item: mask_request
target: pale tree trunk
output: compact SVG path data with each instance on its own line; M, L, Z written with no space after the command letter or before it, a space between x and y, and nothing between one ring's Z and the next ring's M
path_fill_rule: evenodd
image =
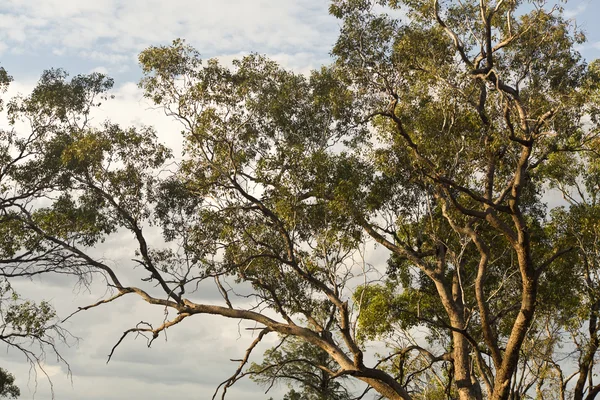
M470 346L464 335L458 332L453 332L452 335L453 342L454 374L455 385L456 385L460 400L481 400L481 394L473 380L470 367L471 364L469 354Z
M464 310L464 306L462 300L462 289L459 283L458 275L454 274L452 286L442 278L436 277L435 284L445 309L449 317L452 328L452 340L453 348L452 352L453 358L454 381L459 395L459 400L481 400L481 393L471 371L470 345L464 334L459 331L465 329Z

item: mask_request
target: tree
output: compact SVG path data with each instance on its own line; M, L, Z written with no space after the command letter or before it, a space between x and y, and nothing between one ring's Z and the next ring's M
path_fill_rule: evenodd
M335 50L339 64L365 93L370 93L374 122L380 125L381 140L388 144L379 151L387 176L405 176L416 186L394 198L387 194L380 205L391 209L392 220L384 226L374 219L361 221L365 230L399 257L405 258L427 276L442 304L446 322L453 335L454 378L461 398L479 398L478 382L484 382L490 398L508 398L527 332L532 328L544 275L557 259L572 249L547 236L543 222L544 166L555 153L583 151L598 135L596 123L584 124L582 116L597 113L597 102L591 100L598 87L594 75L571 47L583 38L560 16L560 10L537 8L517 19L514 15L521 2L472 2L448 3L444 10L438 2L394 2L390 7L403 6L413 23L407 24L372 12L368 2L335 3L332 11L346 22ZM414 218L414 205L399 207L407 193L427 207L424 218ZM495 305L490 295L510 282L515 286ZM397 225L398 217L411 218L418 227L411 232ZM479 379L473 380L471 351L477 351ZM498 282L498 278L511 271L518 271L517 280ZM481 353L491 356L492 366L482 365ZM511 249L511 264L504 256L506 247ZM416 45L431 49L427 52L415 52ZM444 146L435 146L435 141L443 141ZM417 229L421 231L421 238L415 238Z
M68 344L72 338L69 332L63 328L51 304L45 301L38 303L22 298L10 283L13 278L30 278L37 275L50 273L67 274L79 277L79 284L87 285L93 272L83 263L73 258L69 251L61 246L47 241L39 234L41 226L56 225L56 221L37 219L38 227L34 228L26 223L23 217L35 209L39 216L41 211L39 204L60 190L62 179L59 141L77 130L85 128L91 107L97 105L98 97L112 86L112 81L99 74L75 77L70 82L66 81L67 74L61 70L48 70L42 76L38 84L28 98L15 97L6 104L9 129L0 130L0 341L8 347L20 351L31 365L34 375L39 370L48 378L52 391L52 383L43 366L48 352L67 367L68 375L70 371L69 365L56 348L58 342ZM16 398L20 393L14 382L14 376L4 369L0 369L0 396ZM13 78L0 67L0 93L6 91ZM21 131L16 129L17 122L22 122L31 130ZM0 111L6 105L0 98ZM78 215L79 220L84 220L84 215ZM88 238L88 243L94 242Z
M587 232L574 244L571 231L594 214L587 208L549 213L546 203L553 184L573 188L578 181L559 174L565 161L597 172L600 106L598 64L586 64L573 47L586 39L558 8L523 1L333 0L330 12L341 20L341 34L333 50L335 63L305 76L286 71L267 58L252 54L226 68L213 59L203 63L195 50L178 39L170 46L149 47L139 55L144 75L140 84L149 98L182 124L186 153L182 163L168 164L171 156L151 128L123 128L110 123L91 128L84 117L93 94L102 94L109 83L100 76L81 77L67 84L63 75L47 74L41 90L13 105L15 119L28 116L36 133L55 127L41 138L35 154L10 176L20 187L36 189L10 203L10 217L19 229L35 237L31 267L46 272L60 259L60 269L81 274L102 273L113 294L83 311L134 294L173 313L157 325L141 322L124 332L110 353L131 333L147 334L149 344L166 329L200 313L250 321L260 328L233 375L221 385L223 393L242 376L261 371L258 380L289 379L288 368L295 375L320 371L319 382L337 390L340 378L353 377L388 399L450 398L471 399L510 399L560 386L566 392L565 379L549 379L559 362L553 356L561 334L583 328L568 318L583 287L597 286L588 261ZM137 247L131 267L141 266L147 276L136 286L122 284L118 270L91 256L88 249L119 229L129 231ZM298 347L271 349L264 363L247 369L254 348L269 333L277 333ZM361 250L368 237L390 252L387 273L365 264ZM582 346L578 376L590 396L596 387L589 380L597 347ZM193 291L213 283L224 297L222 305L196 302ZM151 242L144 232L149 224L161 226L165 242ZM584 194L593 196L599 189L596 179L588 179ZM583 279L573 286L560 283L575 270ZM371 341L386 343L387 354L372 354ZM592 307L581 314L591 328L597 311ZM51 202L34 203L28 197L51 197ZM302 380L305 389L312 378Z
M553 210L554 229L559 237L574 248L573 252L561 261L561 269L567 271L571 284L571 295L560 288L555 289L555 295L561 296L562 309L554 319L562 323L563 330L568 334L567 339L558 337L554 339L557 343L574 350L573 357L578 360L576 372L564 377L563 367L556 357L548 356L551 365L557 371L561 397L565 398L569 381L574 380L571 394L574 399L594 399L600 392L600 385L594 382L596 359L600 343L598 337L598 312L600 305L600 293L598 289L598 278L600 254L599 241L600 237L598 191L599 174L598 141L588 148L588 151L577 155L563 155L557 156L560 168L550 165L551 185L560 191L569 206ZM593 62L589 67L593 78L598 79L598 62ZM595 122L598 114L591 113L589 117Z
M17 399L20 395L20 389L14 384L14 380L15 380L14 376L5 370L0 367L0 397L5 398Z
M284 399L315 400L349 400L354 398L340 380L333 379L328 371L335 368L333 361L326 352L294 338L284 337L278 346L267 351L262 364L253 364L247 373L252 375L252 379L265 386L269 389L276 383L282 381L298 385L302 391L298 392L291 388Z

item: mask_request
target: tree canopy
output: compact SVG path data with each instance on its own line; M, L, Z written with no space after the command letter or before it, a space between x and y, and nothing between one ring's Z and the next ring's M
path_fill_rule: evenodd
M144 95L181 124L185 148L182 161L176 161L151 127L125 128L110 122L93 127L87 116L107 95L113 81L99 73L69 78L61 70L47 70L30 96L14 99L6 105L10 124L26 122L30 132L3 131L0 152L1 266L4 277L57 272L77 275L81 280L104 279L112 293L100 302L80 307L79 312L131 295L168 310L167 318L155 324L138 323L118 337L110 356L129 335L141 333L151 341L186 319L208 314L254 322L258 326L237 370L216 389L223 397L237 380L249 376L268 387L280 381L293 384L288 399L351 399L374 395L391 399L478 399L557 398L594 399L600 391L600 383L594 381L599 344L600 276L600 61L584 61L576 49L586 38L558 7L541 1L333 0L329 11L340 20L340 35L332 51L333 63L305 75L286 70L270 59L253 53L226 66L213 59L206 61L182 40L145 49L140 55ZM128 231L136 244L131 263L117 267L91 255L93 247L117 232ZM24 313L18 319L28 334L43 338L53 314L48 309L30 320ZM388 253L387 266L368 264L363 247L373 241ZM277 335L281 342L257 362L252 352L266 335ZM222 296L221 304L199 302L197 294L214 284ZM122 277L124 268L142 268L146 276L134 285ZM146 234L151 226L161 228L161 241ZM357 391L346 383L363 382Z

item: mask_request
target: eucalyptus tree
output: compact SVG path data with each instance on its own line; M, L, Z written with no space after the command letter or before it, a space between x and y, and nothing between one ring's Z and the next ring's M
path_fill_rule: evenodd
M555 236L574 249L568 256L563 258L557 266L557 270L567 271L570 290L566 291L559 284L553 287L553 296L555 300L548 309L553 311L552 321L563 329L555 337L555 346L561 346L562 351L548 354L545 358L546 363L555 370L556 379L562 400L570 395L575 399L595 399L600 392L600 385L594 380L597 373L597 356L600 345L599 336L598 314L600 307L599 275L600 269L600 212L598 195L600 186L600 151L597 141L586 148L585 152L556 154L553 161L546 167L551 187L555 188L563 197L567 206L554 208L551 228ZM597 80L600 75L599 65L597 61L590 64L589 68L592 76ZM567 356L576 360L575 368L563 365ZM590 112L587 116L593 124L598 122L598 112ZM553 275L546 278L551 281L558 281L557 276ZM592 96L598 96L600 92L596 91Z
M139 55L144 75L140 85L149 99L182 124L185 158L176 164L151 128L123 128L108 122L97 128L87 125L87 101L104 92L109 82L98 76L77 79L84 87L71 91L61 75L48 75L42 90L13 104L15 118L28 118L40 137L39 147L11 176L20 188L35 188L7 208L18 229L35 239L26 253L34 270L102 274L113 293L82 311L133 294L172 313L157 324L139 323L123 333L110 354L131 334L146 334L150 343L165 330L195 315L210 314L253 322L256 334L233 375L219 386L223 396L238 379L253 374L260 381L300 378L305 397L318 396L314 382L342 397L349 394L339 383L350 376L368 385L365 391L390 399L450 398L471 399L507 399L557 389L568 392L556 353L562 333L571 332L582 346L576 392L594 393L593 362L597 331L584 344L571 314L584 287L596 288L588 246L594 236L574 228L594 218L588 208L550 213L546 203L558 181L572 188L578 181L559 174L566 161L596 171L598 150L599 78L596 64L587 65L574 48L586 39L558 8L536 1L334 0L329 10L341 21L341 34L333 49L334 63L305 76L288 71L264 57L252 54L226 67L213 60L203 62L197 52L182 41L146 49ZM92 247L118 230L129 232L137 247L129 267L139 267L145 276L134 285L123 270L93 256ZM370 237L390 253L387 271L367 266L361 256L361 245ZM283 342L252 367L251 355L266 335L276 333ZM222 305L197 300L210 283L222 294ZM590 308L579 313L591 328L596 317L592 290ZM598 192L598 179L588 179L584 195ZM162 228L162 240L147 234L149 224ZM373 342L386 343L385 352L373 350ZM576 271L577 284L561 284ZM548 371L560 372L555 380Z
M598 138L597 120L586 120L585 116L597 114L598 79L573 48L584 36L564 17L558 7L545 8L542 2L532 2L528 13L519 1L475 2L399 1L384 5L405 12L399 20L380 13L371 1L334 2L331 11L343 21L342 32L334 50L338 66L362 95L370 99L366 115L375 127L379 148L374 150L382 178L393 181L382 183L379 220L360 206L355 210L360 225L373 237L410 266L416 266L436 292L444 311L443 322L452 333L454 378L460 398L479 398L479 382L483 382L490 398L508 398L521 351L534 320L543 278L556 260L572 249L546 233L544 198L549 178L543 168L557 153L583 151ZM415 215L415 204L423 204L425 212ZM483 359L489 355L491 366Z
M31 365L34 374L39 370L49 378L43 366L48 352L65 365L70 374L69 365L56 348L58 343L70 343L74 339L60 324L55 311L49 302L43 301L37 303L24 298L12 286L10 281L51 273L77 275L81 284L87 284L91 272L84 263L75 259L72 254L61 246L44 240L37 230L25 223L24 216L45 202L54 200L62 188L61 159L56 144L79 129L85 129L90 111L112 85L112 80L97 74L75 77L70 82L66 80L67 74L60 70L50 70L45 72L31 94L26 99L18 96L6 102L0 99L0 110L6 108L7 127L0 131L0 341L9 348L20 351ZM4 369L0 369L0 396L15 398L20 394L14 376ZM13 78L0 67L0 92L5 93ZM46 225L54 222L45 220Z
M15 379L13 375L3 369L0 369L0 397L5 398L17 399L20 395L20 390L14 383Z

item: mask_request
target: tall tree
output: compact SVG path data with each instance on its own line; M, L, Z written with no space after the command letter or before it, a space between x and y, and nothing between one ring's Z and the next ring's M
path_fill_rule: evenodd
M178 39L170 46L150 47L140 54L145 95L183 125L185 159L165 169L171 155L151 128L122 128L109 122L97 128L87 125L88 102L110 85L100 76L81 77L67 84L62 74L47 74L41 90L12 104L12 116L29 119L35 132L44 132L34 153L9 175L20 188L35 188L9 204L8 215L20 230L35 238L26 255L40 272L54 268L82 274L101 272L114 293L83 311L131 294L173 312L158 324L140 323L125 331L111 352L131 333L147 334L150 343L166 329L200 313L254 322L260 328L233 375L220 387L223 393L242 376L262 371L267 381L300 376L305 396L319 395L307 388L315 382L344 396L337 379L353 377L388 399L452 398L505 400L554 387L548 371L559 371L554 353L561 333L580 331L568 315L577 308L572 301L587 287L592 307L581 312L590 329L590 344L580 348L578 393L592 394L597 386L589 382L597 343L594 276L587 243L598 237L591 233L571 234L594 219L591 206L549 213L546 203L555 185L575 186L579 181L559 172L566 161L586 168L585 196L597 193L600 100L597 64L588 65L574 49L585 38L557 7L519 1L335 0L330 11L341 20L341 34L333 50L334 64L305 76L286 71L265 57L250 55L226 68L213 59L203 63L195 50ZM126 284L119 269L91 256L90 248L118 229L129 231L137 247L130 267L141 267L146 275L137 285ZM253 349L270 333L280 334L297 347L270 350L264 363L249 368ZM390 253L387 271L371 267L362 259L361 245L372 238ZM224 298L221 305L198 302L194 291L213 283ZM145 234L148 224L161 226L164 241L153 241ZM575 286L560 284L574 269L582 277ZM373 340L387 345L385 353L372 351ZM44 202L31 202L29 198L49 198Z
M392 217L382 224L384 214L363 214L364 207L356 207L357 219L368 233L398 256L417 266L434 286L445 313L444 322L452 332L454 376L460 399L480 398L478 384L483 381L491 399L508 398L518 365L520 352L533 322L542 278L555 260L570 250L544 233L544 185L548 178L541 168L554 153L582 151L597 139L598 129L596 122L584 122L584 115L596 114L598 105L591 95L598 90L597 82L573 46L583 39L557 7L545 9L541 3L530 12L518 11L521 1L469 2L406 1L390 2L389 7L406 11L405 19L396 19L375 12L370 2L334 2L332 12L344 21L340 39L334 49L338 65L370 101L368 116L377 127L381 176L396 182L382 184L388 190L377 207ZM517 271L509 297L493 298L508 283L497 279L512 271ZM404 235L406 215L417 224L421 235ZM427 211L415 217L415 203L423 204ZM484 353L491 357L492 366L481 365ZM471 369L473 350L478 364L478 371ZM409 193L412 203L402 207ZM506 300L512 298L510 302L511 310L506 310Z
M21 297L11 285L11 280L18 278L30 278L37 275L51 273L77 275L80 284L88 284L91 272L85 263L75 259L69 250L57 244L46 241L39 231L39 226L56 225L56 220L37 218L38 226L34 227L25 221L24 216L40 209L40 205L54 197L63 186L62 166L59 142L77 130L85 129L91 108L97 105L99 99L112 85L112 80L99 74L78 76L67 82L67 74L61 70L47 70L43 75L31 94L28 98L15 97L6 103L0 99L0 110L6 109L8 128L0 130L0 342L21 352L32 366L34 373L39 370L49 378L43 366L48 351L71 370L58 351L57 343L69 343L70 335L60 324L55 311L49 302L43 301L36 303ZM14 384L14 376L1 368L0 396L18 397L20 391ZM4 93L13 79L0 67L0 91ZM83 215L79 215L80 225L85 224Z

